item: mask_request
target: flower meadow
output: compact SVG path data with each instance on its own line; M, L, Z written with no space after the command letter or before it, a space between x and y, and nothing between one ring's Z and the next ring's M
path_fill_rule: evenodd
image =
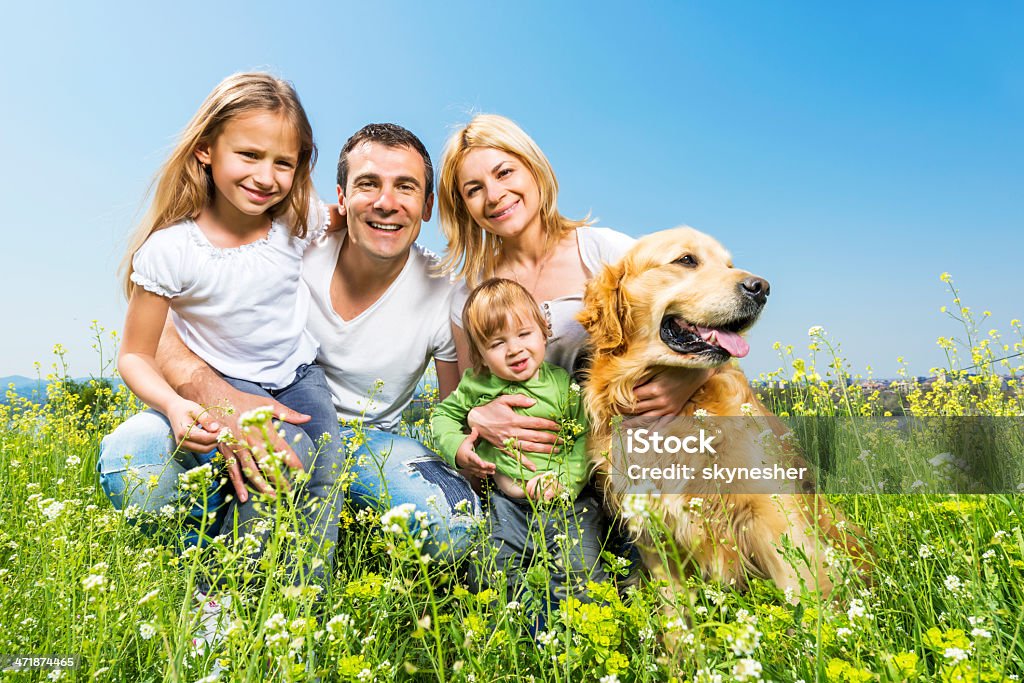
M29 402L10 391L0 419L0 654L80 656L78 668L3 674L13 680L174 681L619 681L828 681L832 683L879 681L1014 681L1024 674L1024 496L1011 486L992 494L914 493L914 482L902 482L901 493L858 493L852 485L833 497L871 546L869 582L854 577L844 556L831 559L836 573L849 578L825 601L809 587L800 595L783 595L774 585L754 578L745 592L691 577L683 594L667 595L663 586L629 570L629 561L609 552L604 558L614 580L588 584L588 603L571 598L556 607L541 598L548 584L546 563L560 563L557 551L527 572L525 593L509 600L481 545L468 562L490 580L486 589L471 591L463 569L434 562L411 524L421 512L407 505L374 511L345 508L333 582L326 591L292 583L285 557L304 552L288 495L265 503L275 521L265 537L216 538L202 547L181 545L186 531L204 533L207 517L178 505L148 517L136 510L114 511L98 487L95 470L100 439L140 406L126 389L95 382L88 401L67 376L60 347L44 403ZM758 381L764 403L783 417L885 418L889 416L1016 419L1024 415L1022 323L1011 320L1012 340L988 329L990 316L965 308L949 276L942 275L952 291L956 335L938 340L949 360L927 383L903 374L889 390L870 388L846 366L839 343L820 328L811 328L806 348L778 345L782 368ZM230 599L222 641L210 647L194 637L198 626L192 595L202 572L215 572ZM881 437L835 431L825 435L837 452L852 451L864 471L879 473L894 456ZM929 440L918 440L909 454L941 478L964 457L960 452L937 452ZM216 468L197 468L181 481L200 509ZM405 428L423 435L423 418L411 415ZM1019 474L1020 460L1005 465L1007 478ZM97 347L107 334L96 326Z

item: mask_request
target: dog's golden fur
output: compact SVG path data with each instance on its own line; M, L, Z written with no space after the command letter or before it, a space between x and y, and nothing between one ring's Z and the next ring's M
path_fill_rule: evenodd
M720 420L719 463L728 466L762 466L766 449L759 444L766 423L778 435L786 429L758 400L737 364L713 342L726 338L734 340L723 344L744 353L735 333L745 331L756 319L768 293L768 282L733 267L729 253L711 237L689 228L678 228L643 237L618 263L607 267L588 284L580 320L592 339L592 363L585 392L592 420L591 451L610 507L617 512L632 495L623 477L611 477L612 417L630 413L633 387L662 367L715 367L715 373L684 406L683 415L692 416L701 408L711 416L754 416L747 419ZM770 496L747 487L740 493L717 493L705 483L694 481L680 492L641 496L649 515L665 523L681 562L667 562L656 549L649 524L636 515L629 522L646 566L655 577L668 580L672 591L680 590L686 573L697 570L707 578L742 588L751 575L769 578L796 597L802 586L828 595L834 587L828 564L836 548L857 555L840 512L810 490L807 482L771 483ZM689 336L690 347L676 340L672 320L691 323L689 330L729 329L702 346L699 337ZM783 558L783 536L806 557L806 564ZM804 462L793 451L783 448L775 461L787 467ZM710 464L706 455L686 455L680 462L700 467ZM665 335L674 340L675 350L665 340Z

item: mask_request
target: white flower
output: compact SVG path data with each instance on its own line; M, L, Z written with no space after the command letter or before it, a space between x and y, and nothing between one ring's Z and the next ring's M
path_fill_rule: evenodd
M139 627L139 631L140 637L144 640L149 640L156 634L156 630L151 624L147 623L142 623Z
M542 631L537 633L536 638L539 643L544 646L549 646L557 640L557 634L553 631Z
M701 421L709 416L709 414L707 410L703 408L697 408L694 413L694 417L699 421Z
M732 674L738 681L755 680L759 680L761 675L762 669L761 663L753 659L745 658L739 660L732 670Z
M41 509L42 514L49 520L51 521L59 517L65 508L65 504L62 502L56 501L52 501Z
M945 467L954 467L964 471L967 466L966 461L948 452L944 452L939 454L928 460L929 464L938 469Z
M955 575L948 575L944 581L945 588L952 593L957 594L962 590L963 584L959 577Z
M354 622L352 617L344 612L331 618L326 625L327 631L333 636L337 636L343 634L346 629L351 628Z
M694 674L693 683L722 683L723 679L721 674L708 668L700 669Z
M823 327L819 325L814 325L808 329L808 337L819 337L825 334L825 331Z
M604 676L599 679L599 683L620 683L617 674L609 674Z
M921 544L918 550L918 554L920 558L925 559L932 557L932 551L929 545L925 544Z
M753 415L753 407L751 403L746 402L746 403L741 404L740 408L740 412L745 416L749 416Z
M270 616L265 623L265 628L269 631L277 631L286 630L287 626L287 621L282 613L278 612Z
M269 405L258 407L243 413L239 416L239 421L242 426L258 426L266 423L273 419L273 407Z
M722 591L707 587L705 587L704 592L708 599L717 606L721 606L725 603L727 598L726 594Z
M619 512L622 519L627 521L634 518L646 520L650 515L648 507L648 497L644 495L630 494L626 494L623 498Z
M75 467L81 463L81 459L76 455L71 455L67 457L65 464L69 467Z
M104 574L91 574L82 579L81 583L84 590L88 592L94 590L102 591L106 580Z
M850 606L847 612L848 617L851 622L859 618L868 619L872 619L873 617L866 609L862 600L857 598L853 598L850 603Z
M146 604L155 598L159 593L159 589L155 589L142 596L139 600L137 604L140 606Z
M383 514L380 521L384 530L389 533L400 534L408 528L409 518L415 513L416 507L414 503L404 503L393 507Z
M977 638L989 639L992 637L991 632L986 629L980 628L974 628L971 632L972 637Z
M969 654L963 649L954 647L949 648L946 648L943 654L945 658L953 664L956 664L967 659Z

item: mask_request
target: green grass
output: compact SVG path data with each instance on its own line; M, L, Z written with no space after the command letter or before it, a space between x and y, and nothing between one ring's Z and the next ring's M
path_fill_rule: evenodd
M502 590L471 593L457 573L424 561L408 533L386 533L377 513L347 511L334 580L318 613L314 606L315 591L291 588L281 550L290 526L287 504L276 512L283 520L256 565L229 539L202 550L179 552L180 520L176 514L155 520L156 533L143 533L137 521L113 510L97 487L95 468L100 439L137 406L128 393L99 388L99 398L85 404L54 376L49 403L39 407L11 396L0 417L0 654L83 655L80 669L60 673L67 680L100 681L199 680L209 676L214 656L225 669L220 680L320 680L569 681L762 680L787 681L1012 681L1024 671L1024 544L1021 495L840 495L834 497L874 548L871 585L849 580L826 602L808 590L791 603L772 585L755 579L745 593L693 579L666 610L659 586L645 581L621 591L611 584L591 585L592 603L568 602L549 615L545 631L533 638L528 601L508 603ZM995 370L983 370L981 380L959 370L954 357L941 385L906 394L910 414L1022 416L1018 369L1010 369L1011 386L995 388ZM766 379L796 387L796 401L772 408L795 415L873 415L879 405L841 379L842 361L831 362L822 378L803 360ZM220 567L237 606L237 618L223 647L210 656L192 654L191 594L198 576L210 566ZM662 644L667 631L684 644L675 658L668 655ZM858 438L834 437L834 450L853 452ZM47 672L5 674L13 679L46 678ZM923 462L936 454L923 444L915 454ZM825 350L820 334L812 339L812 352ZM547 582L540 570L527 581L538 586ZM887 457L876 444L871 457Z

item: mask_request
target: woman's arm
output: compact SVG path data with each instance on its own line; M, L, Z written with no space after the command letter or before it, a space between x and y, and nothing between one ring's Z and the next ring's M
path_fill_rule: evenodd
M512 438L517 444L521 453L534 453L549 454L553 452L560 427L558 423L544 418L525 416L515 412L513 408L529 408L537 402L533 399L520 394L503 395L486 405L473 408L467 416L467 424L487 441L503 451L505 442ZM470 368L468 338L462 328L452 325L460 371ZM526 456L519 456L524 467L533 472L537 467Z
M715 372L710 369L664 368L634 387L634 414L649 417L676 416L681 414L683 407L690 399Z

